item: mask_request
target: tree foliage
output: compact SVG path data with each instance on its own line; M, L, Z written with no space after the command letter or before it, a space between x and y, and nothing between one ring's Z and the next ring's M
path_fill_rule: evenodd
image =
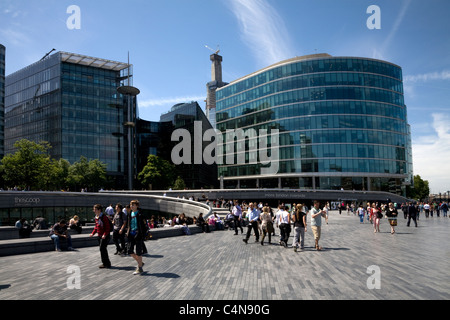
M140 173L138 175L138 179L140 183L144 186L154 190L163 190L168 188L173 185L174 180L176 171L175 166L168 161L154 155L149 155L147 159L147 163Z
M47 151L51 148L49 142L40 142L38 143L23 139L16 142L13 146L18 150L13 154L8 154L1 160L4 181L11 186L18 187L22 189L38 190L46 188L49 178L49 173L51 161Z
M408 187L407 192L408 199L409 198L415 199L421 201L422 201L429 197L430 192L429 183L427 180L423 180L420 176L421 175L415 175L414 178L414 187Z
M179 176L178 176L174 183L174 185L173 189L176 190L182 190L186 189L186 185L183 179Z
M80 160L71 165L66 159L51 159L48 152L51 147L49 143L44 141L38 143L24 139L14 143L14 147L18 150L15 153L6 155L2 160L0 168L5 186L33 190L60 190L69 186L73 190L77 190L88 187L92 190L97 190L102 187L106 180L106 165L97 159L88 161L87 157L81 156Z
M87 157L81 156L79 161L77 161L70 166L67 179L67 184L76 190L87 187L92 190L97 190L105 184L106 180L106 165L97 159L92 160L88 161Z

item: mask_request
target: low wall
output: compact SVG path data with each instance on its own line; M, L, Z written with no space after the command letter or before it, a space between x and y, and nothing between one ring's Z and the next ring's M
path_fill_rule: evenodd
M49 237L47 231L47 236L44 236L32 238L18 239L0 240L0 256L4 256L35 253L42 252L55 251L55 246L53 240ZM151 229L152 238L145 243L150 243L159 239L170 237L186 236L181 227L165 227L161 228ZM72 243L73 247L75 250L86 247L98 246L97 236L90 237L89 233L75 234L71 233ZM189 228L191 234L202 233L201 227L191 225ZM61 243L62 250L66 250L66 245L63 240ZM111 236L110 245L114 246L112 239L112 233ZM210 230L213 231L214 227L210 225Z
M34 208L65 207L89 207L98 203L104 205L120 203L127 204L132 200L139 200L141 208L151 210L178 215L184 212L187 217L198 217L199 213L203 213L204 218L213 213L211 208L204 203L173 197L168 197L155 195L127 193L112 193L104 192L100 193L62 192L31 192L9 191L2 191L0 194L0 209Z

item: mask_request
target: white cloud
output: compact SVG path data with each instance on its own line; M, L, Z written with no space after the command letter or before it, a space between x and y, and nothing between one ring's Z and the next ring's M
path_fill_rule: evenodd
M3 40L5 45L8 44L16 46L24 47L28 47L29 46L31 42L31 38L28 36L26 32L20 31L14 28L7 28L5 29L1 29L0 31L0 35Z
M434 193L445 192L450 190L450 141L450 115L443 113L432 113L433 123L429 125L434 129L436 134L432 137L431 136L423 137L416 141L414 141L412 146L414 173L416 175L420 175L422 179L429 181L431 192Z
M289 46L290 41L288 33L283 20L274 8L264 0L232 0L226 3L230 6L231 10L237 19L242 33L242 39L255 56L258 63L265 67L269 65L285 59L294 57L293 51Z
M143 108L154 107L172 105L179 103L188 103L192 101L202 101L206 99L205 95L199 95L195 96L189 96L173 97L159 98L153 99L139 100L138 105L139 103L139 108Z
M383 54L395 37L404 18L407 10L411 3L411 0L406 0L404 2L391 30L383 43L381 47L381 51Z
M412 83L420 82L424 82L440 80L450 80L450 70L444 70L440 72L434 72L422 74L414 75L407 75L403 78L404 82L414 82Z

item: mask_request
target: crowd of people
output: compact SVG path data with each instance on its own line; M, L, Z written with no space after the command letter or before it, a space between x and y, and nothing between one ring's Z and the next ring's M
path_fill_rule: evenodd
M266 236L268 239L268 243L272 244L272 237L276 236L276 230L278 229L280 234L279 245L288 248L288 242L293 228L294 231L292 246L297 253L298 249L304 250L305 241L305 232L307 232L307 214L311 213L311 229L313 233L316 250L321 251L322 247L319 244L321 236L322 217L328 224L328 214L330 206L328 202L322 206L319 201L314 201L314 206L310 209L304 204L294 204L290 207L283 204L279 205L276 209L271 208L267 203L263 205L263 202L243 202L241 205L237 199L232 202L226 202L226 206L230 208L230 212L225 219L225 225L236 232L233 234L238 235L239 229L243 235L243 227L247 226L246 236L242 239L244 243L248 244L253 230L254 240L264 246Z
M294 235L292 246L296 252L304 247L305 232L307 232L307 223L309 219L314 239L314 247L319 251L323 249L319 244L321 236L322 217L328 225L328 215L330 208L329 202L323 205L318 201L314 201L311 210L304 204L294 204L290 208L282 204L274 210L266 202L265 206L260 202L240 203L236 199L234 202L228 201L220 201L218 206L230 208L230 212L225 219L225 226L229 226L230 230L234 229L237 236L239 227L243 235L243 227L247 226L247 232L243 240L247 245L252 232L256 243L261 239L261 245L264 245L264 241L267 236L269 245L276 230L279 229L280 237L279 244L287 248L290 235L293 227ZM373 225L373 233L379 233L381 220L385 217L390 227L391 235L396 233L395 228L398 224L399 213L403 211L404 219L408 219L405 226L410 227L412 220L417 228L420 213L424 212L426 218L433 217L433 211L438 218L441 212L443 217L447 217L448 209L448 203L444 202L437 204L407 202L400 205L392 202L384 203L374 202L365 204L362 203L358 206L343 203L339 208L339 213L345 210L359 216L361 225L366 221ZM309 213L311 218L306 220Z
M436 203L432 204L428 203L414 203L410 202L399 204L390 202L387 204L380 204L377 202L368 203L365 208L361 203L357 210L349 209L360 217L360 223L363 224L365 219L374 225L374 233L380 232L380 222L383 217L386 217L391 228L391 234L395 234L395 228L398 224L399 213L402 212L404 219L408 219L406 226L409 227L412 219L416 227L418 226L417 222L420 218L421 213L425 213L425 218L433 217L434 212L439 218L442 211L443 217L447 217L448 209L448 203L444 202L438 204Z
M321 237L322 217L328 225L329 202L322 204L318 201L313 201L313 205L310 209L304 204L294 204L290 207L283 204L274 209L267 204L260 202L219 201L214 201L213 206L229 208L229 214L223 219L214 213L205 219L201 212L198 217L188 217L183 213L170 219L159 216L146 219L139 207L139 200L133 200L127 206L117 203L113 209L112 203L104 209L99 203L93 206L95 226L90 236L97 235L102 263L98 268L110 268L111 264L107 249L111 236L116 249L115 255L130 256L136 261L137 265L134 274L143 274L143 266L142 255L148 253L144 242L151 237L151 230L155 228L168 227L181 227L185 234L191 234L188 225L197 225L205 232L210 232L210 225L216 230L233 229L235 235L244 234L244 227L248 227L242 242L248 245L252 232L256 242L264 245L266 236L270 245L273 237L277 235L275 230L279 230L279 245L288 248L288 242L293 228L294 231L292 246L296 252L303 249L305 245L305 235L309 222L313 235L315 249L319 251L323 249L319 244ZM386 204L375 202L357 206L347 206L349 212L359 216L361 225L367 219L373 226L374 233L380 233L380 222L383 217L387 218L391 230L391 234L395 234L395 228L398 224L399 213L403 212L409 228L412 219L416 227L421 213L424 212L426 218L433 217L434 212L438 218L441 212L445 218L448 212L448 203L433 204L425 203L404 203L400 205L390 202ZM69 230L73 230L78 233L82 233L82 226L78 216L73 216L68 223L63 218L52 226L49 236L54 242L56 251L61 251L61 241L65 241L69 250L73 250L71 236ZM32 229L48 229L44 218L38 216L30 226L25 219L20 219L15 223L21 237L29 237ZM306 218L310 213L310 219Z

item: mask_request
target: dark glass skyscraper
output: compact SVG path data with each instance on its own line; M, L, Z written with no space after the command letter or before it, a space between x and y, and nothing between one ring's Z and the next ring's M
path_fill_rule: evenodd
M179 174L183 179L187 187L191 189L209 188L218 186L217 175L217 164L207 164L203 162L200 164L195 164L193 160L194 158L195 144L199 142L194 140L197 138L195 134L196 122L199 126L201 135L200 139L202 139L204 132L210 129L213 129L211 124L203 111L197 102L192 102L190 103L181 103L173 106L170 111L160 116L161 123L168 122L172 124L173 130L182 129L187 130L191 138L191 145L192 145L190 158L192 159L192 162L188 164L184 163L177 165L177 170ZM202 151L208 144L208 142L201 141ZM177 142L172 142L171 147L177 144ZM172 135L172 131L168 134Z
M5 124L5 153L14 153L14 143L23 138L34 141L49 141L52 147L50 151L52 157L56 159L63 158L72 163L84 156L89 159L98 159L107 164L108 174L116 178L115 188L126 187L127 163L127 132L123 125L127 120L127 108L125 98L116 91L126 78L129 64L64 52L58 52L6 77Z
M333 57L327 54L318 54L285 60L232 82L216 91L216 111L217 129L221 131L241 129L246 130L253 129L257 131L279 129L279 153L277 174L261 175L262 164L249 162L218 165L219 177L223 177L226 188L274 187L279 188L333 189L387 191L400 194L404 192L404 185L412 183L412 162L410 128L407 122L407 112L404 100L401 68L389 62L365 58L343 57ZM252 138L244 138L245 144L250 145ZM223 145L224 154L230 151Z

